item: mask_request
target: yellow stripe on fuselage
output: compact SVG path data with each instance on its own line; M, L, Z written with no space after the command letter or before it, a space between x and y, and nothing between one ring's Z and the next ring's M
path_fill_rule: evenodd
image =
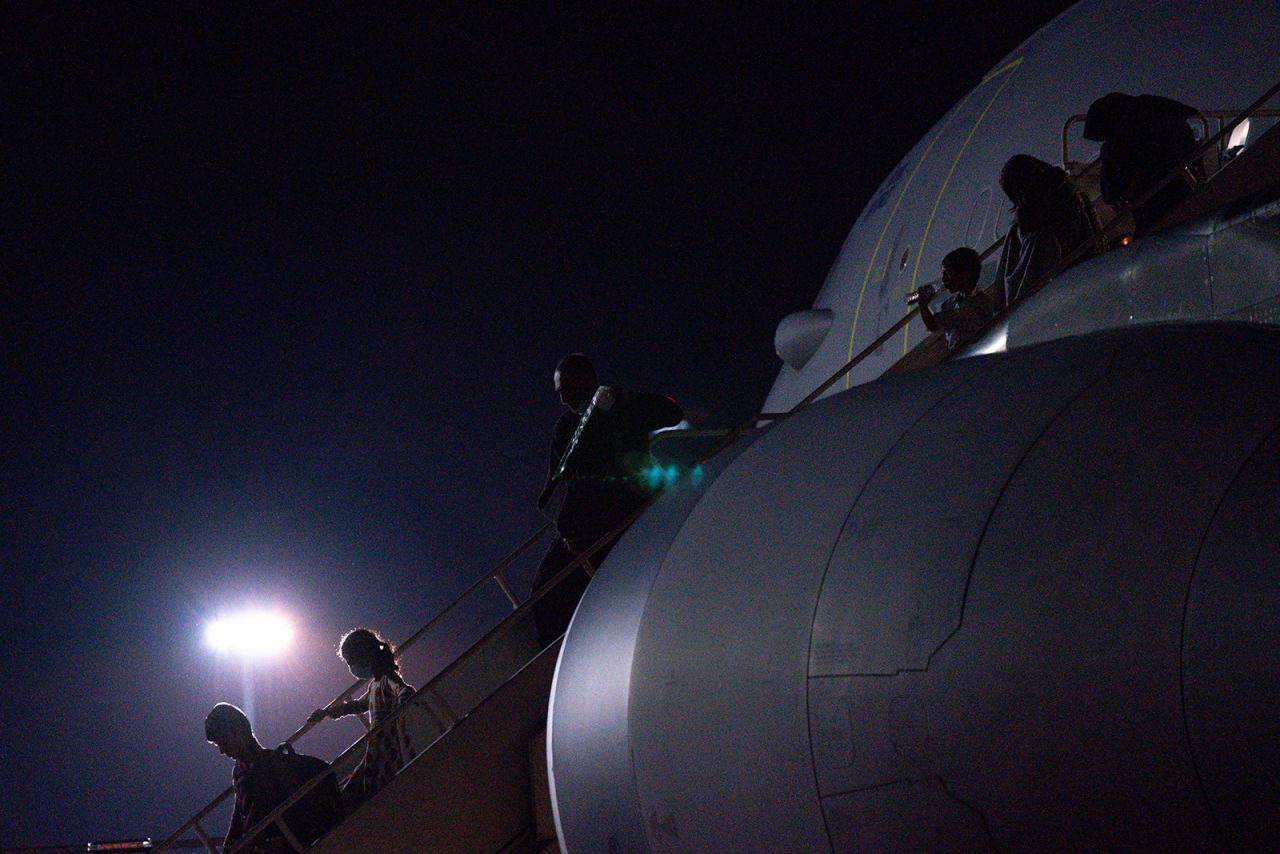
M1024 58L1020 57L1011 61L1005 65L988 73L980 82L984 84L1007 71L1019 67Z
M916 253L916 260L908 292L915 289L923 256L934 219L952 176L978 128L1004 89L1013 78L1011 73L999 87L973 125L956 155L940 187L924 230L919 247ZM1023 60L1019 58L984 78L984 83L998 76L1005 71L1016 70ZM903 330L903 356L909 351L909 333L912 324L908 324Z
M896 200L876 241L857 300L849 339L847 359L853 359L857 328L866 289L870 279L884 239L917 173L927 160L934 146L945 133L952 120L961 113L970 98L986 83L1007 71L1017 68L1023 62L1022 58L1018 58L985 76L979 86L970 91L952 111L922 154L920 159L912 170ZM851 386L851 375L846 375L844 382L847 389ZM974 126L974 130L986 114L985 110ZM886 272L888 268L889 259L885 259ZM987 106L988 111L995 98ZM974 133L972 129L969 134L970 139ZM938 205L935 201L935 213Z
M949 123L962 109L967 101L977 90L969 92L952 112L922 154L920 159L909 175L890 212L875 244L858 297L849 340L847 360L853 359L855 338L865 291L871 277L882 243L918 171L924 164L937 141L943 136ZM850 387L851 378L847 373L844 380L846 389ZM889 263L886 259L886 271Z

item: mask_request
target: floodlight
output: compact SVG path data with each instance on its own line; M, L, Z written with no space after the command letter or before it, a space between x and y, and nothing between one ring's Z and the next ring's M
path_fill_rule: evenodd
M287 619L277 613L262 611L253 611L216 619L207 626L206 641L216 652L233 653L246 657L265 657L277 654L286 648L293 635L293 628Z

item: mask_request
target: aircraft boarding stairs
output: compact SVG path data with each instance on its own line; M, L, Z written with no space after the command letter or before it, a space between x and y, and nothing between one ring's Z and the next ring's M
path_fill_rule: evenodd
M419 754L389 783L310 848L322 852L387 852L408 851L506 852L556 850L545 761L545 727L550 686L561 641L541 648L531 614L534 603L580 565L590 573L593 552L621 531L611 533L532 598L521 603L505 576L517 559L537 559L552 527L547 524L397 648L403 665L411 660L415 643L442 628L498 589L511 611L461 655L423 685L396 715ZM157 850L196 847L218 852L231 792L228 788L158 846ZM324 777L309 782L228 850L252 851L255 836L274 829L296 850L303 850L280 820L280 815ZM367 733L331 764L343 780L363 757L366 741L377 733ZM328 705L349 700L366 686L363 680L352 685ZM286 740L293 745L315 725L306 724ZM190 832L199 841L183 839Z
M441 626L463 606L498 587L512 611L478 641L424 685L398 713L419 753L395 779L311 847L316 852L558 852L551 811L546 762L545 731L551 684L561 640L541 649L531 616L534 603L580 566L592 574L594 553L623 533L630 520L602 539L535 596L522 602L513 591L504 574L518 559L538 556L552 526L543 527L399 647L402 658L419 639ZM1161 224L1168 225L1205 215L1261 187L1280 183L1280 125L1271 128L1245 150L1228 152L1223 140L1248 116L1280 116L1280 112L1259 110L1280 88L1279 84L1244 112L1206 114L1206 132L1195 155L1208 167L1192 195ZM812 402L910 322L917 312L913 309L786 413L757 415L733 431L726 431L709 457L761 422L781 420ZM193 833L207 852L220 850L208 829L231 795L229 788L179 828L157 850L193 847L183 834ZM1124 243L1125 218L1113 217L1092 239L1067 257L1059 268L1032 289L1037 290L1092 249ZM885 373L924 368L949 356L939 334L931 335ZM270 825L281 829L280 814L323 778L313 779L246 836L246 844ZM362 757L368 733L333 762L340 779L345 777ZM1095 161L1072 171L1096 202ZM365 686L358 681L331 702L346 701ZM312 728L308 723L287 739L293 744ZM1221 130L1208 137L1208 119L1217 118ZM1067 162L1066 129L1083 117L1073 117L1064 128L1064 158ZM984 260L1000 248L999 240L982 253ZM304 850L283 828L287 840L296 851ZM1165 179L1177 180L1184 170L1178 170ZM251 843L230 850L251 850Z

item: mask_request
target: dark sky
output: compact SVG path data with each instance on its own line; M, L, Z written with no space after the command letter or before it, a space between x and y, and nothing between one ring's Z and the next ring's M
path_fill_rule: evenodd
M596 2L528 12L473 4L421 4L413 12L364 7L166 4L141 13L130 5L7 4L0 16L4 77L3 260L3 698L4 761L0 763L0 845L69 843L168 832L230 779L230 764L202 741L201 717L219 699L249 706L263 742L279 741L350 679L332 651L341 630L365 623L404 638L542 521L534 508L557 404L550 387L555 358L574 349L592 354L605 380L675 396L705 425L730 425L757 411L778 368L771 337L780 317L810 304L860 208L895 162L986 70L1068 3L1004 1L986 4L825 3L610 7ZM204 648L203 626L214 614L256 603L281 608L300 630L289 658L244 669ZM303 740L303 749L331 757L357 733L349 720ZM452 653L450 637L425 643L409 674L439 667Z

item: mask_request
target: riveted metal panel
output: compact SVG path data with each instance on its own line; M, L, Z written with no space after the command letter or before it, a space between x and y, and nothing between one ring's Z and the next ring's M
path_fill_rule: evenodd
M884 452L934 401L996 361L971 359L925 377L907 376L891 385L818 403L768 431L717 478L678 534L651 589L636 645L629 711L635 778L652 850L824 850L829 847L816 788L808 733L806 676L812 618L822 573L850 506Z
M1111 355L1107 350L1075 343L1061 347L1030 350L985 372L938 402L913 425L881 462L846 521L825 578L814 625L810 676L893 674L905 669L924 669L933 653L958 626L971 563L993 505L1023 455L1061 408L1106 371Z

